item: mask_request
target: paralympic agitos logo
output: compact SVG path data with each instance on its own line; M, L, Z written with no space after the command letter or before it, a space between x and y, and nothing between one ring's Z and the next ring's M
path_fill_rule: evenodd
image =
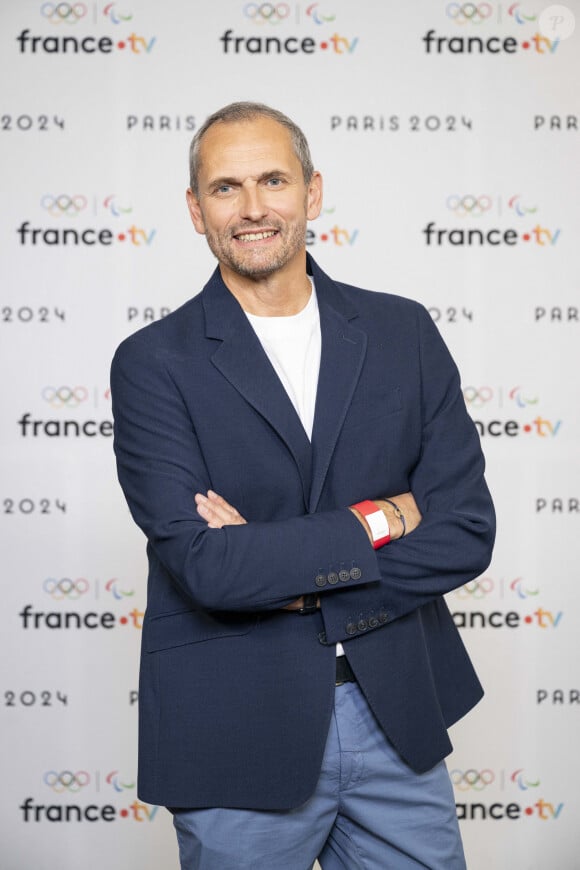
M358 46L360 37L345 34L329 28L334 28L335 14L328 4L317 2L306 4L270 3L251 3L242 4L242 14L243 24L260 30L258 35L237 35L232 28L227 28L218 39L222 47L222 52L227 55L251 54L270 54L311 55L321 52L330 55L352 56ZM303 32L289 35L288 30L291 23ZM310 35L304 35L304 27L309 29ZM323 28L322 32L317 31L319 27Z
M126 200L114 194L102 195L93 195L62 193L46 193L40 199L39 205L45 220L49 219L55 222L48 226L42 221L36 227L28 220L23 220L16 230L18 241L21 246L90 246L109 247L113 245L122 244L131 249L138 248L142 250L151 246L156 236L156 229L142 226L135 221L133 213L134 209ZM111 226L86 225L91 218L96 222L111 221Z
M513 2L506 9L506 4L475 3L469 2L462 3L450 2L445 5L444 13L448 23L455 28L461 28L460 34L440 35L433 29L429 29L421 38L425 53L431 55L458 54L479 55L503 55L532 54L546 57L555 55L561 41L553 21L542 21L526 3ZM508 26L512 33L489 33L493 26L498 29ZM550 34L544 31L545 26L550 27Z
M40 14L43 26L50 29L49 33L33 34L29 28L23 29L15 38L20 54L61 54L108 55L120 52L130 55L149 55L156 45L157 37L138 33L133 30L133 14L116 2L104 4L94 3L90 4L80 3L46 2L40 5ZM94 32L101 26L120 27L121 34L101 35L97 33L86 33L89 25Z

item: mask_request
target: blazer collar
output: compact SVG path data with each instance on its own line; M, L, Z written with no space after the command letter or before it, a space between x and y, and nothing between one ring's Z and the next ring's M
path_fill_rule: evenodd
M308 257L315 283L320 314L322 345L319 377L312 440L312 479L308 511L315 512L319 502L339 435L359 380L366 354L367 334L355 325L359 313L352 297L347 295L340 285L330 279L317 265L313 259Z
M224 283L218 266L203 289L201 296L205 314L206 334L207 338L225 339L239 327L240 317L247 323L247 319L240 305ZM340 285L332 280L318 265L311 255L307 253L307 273L313 277L316 288L318 303L322 300L348 321L358 316L358 310L351 299L345 294Z
M321 270L311 256L307 254L307 270L314 278L320 315L322 348L312 441L311 445L297 414L244 312L223 281L218 266L202 293L201 298L205 314L207 337L221 341L212 355L212 362L255 410L263 416L283 440L292 454L301 474L306 508L311 512L316 511L339 434L358 382L366 351L366 334L350 323L358 316L356 308L344 291Z

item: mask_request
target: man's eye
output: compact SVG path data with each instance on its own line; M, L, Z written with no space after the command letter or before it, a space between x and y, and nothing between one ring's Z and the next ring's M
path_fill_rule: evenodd
M282 179L278 178L269 178L267 184L271 187L277 187L282 185Z
M223 184L225 185L220 185L216 190L217 193L227 193L231 190L231 186L229 185Z

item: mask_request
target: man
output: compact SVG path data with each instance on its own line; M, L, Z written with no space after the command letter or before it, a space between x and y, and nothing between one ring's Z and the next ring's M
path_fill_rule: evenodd
M305 252L306 221L318 217L322 195L321 175L313 170L304 134L285 116L258 103L227 106L209 118L192 141L188 206L196 231L205 235L219 266L203 290L176 312L128 338L117 351L111 373L119 477L135 520L148 537L149 577L141 663L139 793L143 800L172 808L183 868L207 870L306 870L318 858L324 870L375 868L454 870L465 867L444 756L452 749L445 729L478 701L482 691L441 595L479 575L489 563L494 531L493 507L485 484L479 438L465 410L456 369L428 313L413 301L334 283Z

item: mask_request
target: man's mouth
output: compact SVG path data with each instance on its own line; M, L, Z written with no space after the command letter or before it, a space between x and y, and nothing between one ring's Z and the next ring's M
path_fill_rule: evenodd
M234 236L238 241L245 242L249 242L258 241L270 238L278 234L278 230L263 230L265 231L260 231L241 233L237 234Z

